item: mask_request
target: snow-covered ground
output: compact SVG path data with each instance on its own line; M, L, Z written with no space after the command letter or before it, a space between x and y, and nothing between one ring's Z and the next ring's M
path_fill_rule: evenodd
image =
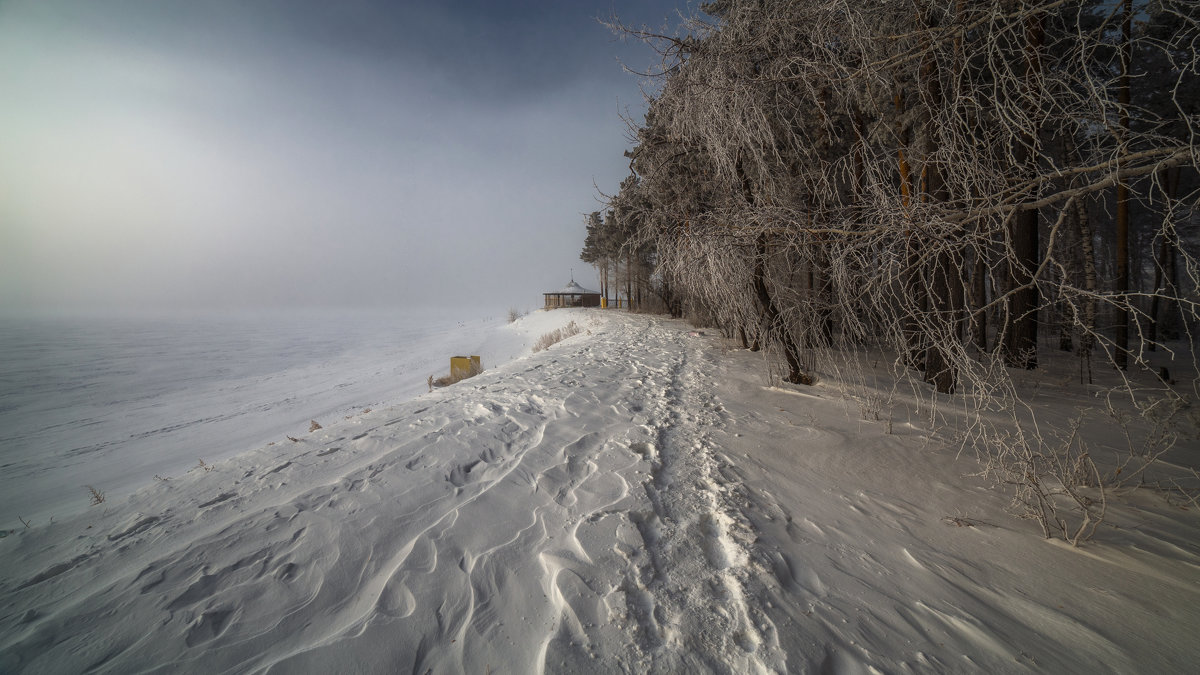
M406 400L426 390L426 377L447 373L449 355L480 354L487 368L529 351L521 336L504 328L506 319L494 310L427 310L399 312L370 311L302 311L223 315L28 317L0 319L0 529L47 522L88 508L87 484L115 497L125 496L157 475L171 476L203 461L213 463L307 427L311 418L326 423L390 401Z
M941 442L920 416L896 411L890 423L870 421L831 384L783 389L765 386L762 356L736 350L677 321L593 309L537 312L508 328L515 345L575 319L587 332L449 387L332 423L314 433L292 429L299 441L271 444L150 485L131 496L0 538L0 672L315 672L514 673L557 672L1190 672L1200 660L1200 517L1144 489L1117 494L1101 539L1078 549L1042 539L1035 526L1004 515L1005 497L970 475L979 467Z

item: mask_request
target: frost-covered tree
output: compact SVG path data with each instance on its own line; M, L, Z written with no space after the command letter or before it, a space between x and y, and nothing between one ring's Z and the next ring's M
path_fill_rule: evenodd
M735 333L757 339L780 356L789 382L811 382L818 371L844 368L866 349L893 353L898 377L914 376L938 395L958 393L974 406L977 436L988 432L985 413L1015 409L1009 368L1036 369L1044 338L1057 331L1058 346L1113 365L1146 368L1146 354L1165 333L1143 333L1169 308L1184 335L1197 323L1195 250L1181 229L1196 219L1200 126L1193 99L1200 88L1200 38L1194 2L1157 0L1144 4L1051 0L865 2L861 0L722 0L708 3L675 36L625 29L657 46L664 62L632 154L633 176L611 200L627 251L652 246L653 277L670 287L679 304ZM997 468L1035 510L1044 490L1038 445L1018 431Z

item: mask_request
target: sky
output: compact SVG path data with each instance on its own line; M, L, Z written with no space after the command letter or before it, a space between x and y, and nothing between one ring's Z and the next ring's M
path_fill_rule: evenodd
M365 0L0 0L0 305L3 309L241 309L291 307L539 306L542 292L562 287L570 276L595 289L595 271L577 258L584 239L583 214L600 208L599 193L612 193L628 171L628 129L622 115L641 121L645 80L621 68L650 69L657 58L647 46L620 41L598 18L660 28L676 26L688 0L401 1Z

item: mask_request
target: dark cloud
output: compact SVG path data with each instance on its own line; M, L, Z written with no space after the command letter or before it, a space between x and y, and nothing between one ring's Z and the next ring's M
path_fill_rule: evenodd
M597 5L572 3L298 1L216 2L111 1L46 3L21 0L0 4L0 85L10 103L0 109L0 218L4 222L0 256L0 304L133 304L209 306L271 304L423 304L520 298L534 303L542 286L560 284L582 244L581 213L597 208L593 183L611 191L625 172L623 106L641 114L637 79L621 72L617 59L645 64L654 58L645 48L620 43L594 19L616 12L634 22L660 23L674 11L675 2Z

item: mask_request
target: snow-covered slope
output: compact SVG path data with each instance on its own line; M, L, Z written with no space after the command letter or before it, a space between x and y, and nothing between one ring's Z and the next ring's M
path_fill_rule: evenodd
M21 519L38 525L88 509L87 484L117 500L159 475L168 476L186 471L201 459L212 464L306 428L311 418L325 423L426 392L427 376L447 374L450 355L479 354L488 368L528 353L533 340L492 310L325 310L213 314L0 317L0 528L21 527Z
M574 319L588 332L453 386L271 445L148 487L125 501L105 503L76 518L11 533L0 541L0 672L402 672L427 673L638 672L1184 672L1200 660L1193 632L1200 619L1200 521L1152 495L1130 494L1112 508L1122 530L1079 550L1042 540L1034 527L1003 515L1003 496L964 476L977 468L929 439L918 421L867 422L831 388L777 389L764 386L760 355L722 351L721 341L674 321L595 310L563 310L526 317L512 329L533 336Z

